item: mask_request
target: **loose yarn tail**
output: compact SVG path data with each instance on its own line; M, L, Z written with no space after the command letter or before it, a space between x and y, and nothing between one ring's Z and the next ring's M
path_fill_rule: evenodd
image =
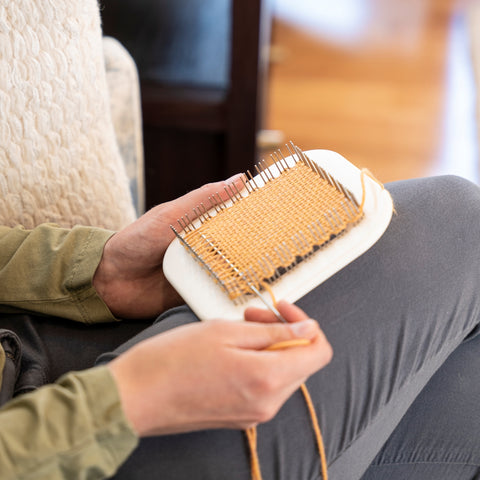
M310 415L311 421L315 436L320 459L321 476L322 480L328 480L328 468L323 439L318 419L309 391L305 384L302 384L300 388L303 395ZM256 427L251 427L245 430L247 438L250 454L251 480L262 480L262 477L259 458L258 456L257 443L258 436Z

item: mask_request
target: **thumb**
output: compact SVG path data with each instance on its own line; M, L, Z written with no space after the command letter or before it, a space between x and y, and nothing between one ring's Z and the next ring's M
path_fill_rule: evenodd
M175 219L179 218L186 213L193 215L192 218L195 218L196 214L193 209L204 203L209 206L209 198L218 195L223 201L228 200L228 195L225 191L226 186L235 184L238 190L243 190L243 185L240 180L244 174L237 174L226 180L207 184L197 188L174 200L163 204L165 211L163 213Z
M259 350L263 350L277 343L298 339L314 340L320 333L320 329L318 323L312 319L308 319L290 324L265 324L246 322L238 323L239 331L235 332L234 337L234 341L235 345L241 348Z

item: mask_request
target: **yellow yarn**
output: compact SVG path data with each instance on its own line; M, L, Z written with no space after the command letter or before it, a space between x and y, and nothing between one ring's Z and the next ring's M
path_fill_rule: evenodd
M299 162L262 186L234 203L232 207L219 210L216 215L208 218L196 228L184 233L183 239L215 274L215 279L225 287L231 300L235 300L251 293L251 283L258 289L264 288L281 270L287 270L297 263L299 257L305 258L334 237L341 234L363 217L363 211L339 189L323 178L307 164Z
M328 470L326 457L323 439L318 419L309 391L305 384L301 384L300 388L305 400L311 420L315 436L320 459L322 479L328 480ZM256 427L251 427L245 430L250 453L251 467L251 480L262 480L261 469L257 449L257 440L258 436ZM306 339L294 339L276 343L268 347L266 351L274 351L289 348L309 345L310 341Z

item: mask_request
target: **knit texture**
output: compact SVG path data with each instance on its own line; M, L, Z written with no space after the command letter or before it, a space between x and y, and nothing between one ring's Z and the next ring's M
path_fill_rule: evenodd
M118 40L111 37L103 37L103 43L106 71L106 78L110 99L110 109L117 141L129 181L134 204L138 215L143 213L145 209L144 164L143 151L142 125L140 85L137 68L133 58Z
M116 230L132 221L135 217L128 181L116 141L111 117L106 79L99 11L96 0L47 0L39 2L28 0L0 0L0 223L9 226L21 224L29 229L43 222L53 222L67 227L77 224L98 226Z

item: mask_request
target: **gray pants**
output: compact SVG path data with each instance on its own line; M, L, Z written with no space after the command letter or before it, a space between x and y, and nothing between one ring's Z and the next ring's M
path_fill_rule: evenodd
M310 316L318 320L334 349L333 362L308 380L307 385L314 401L326 446L331 480L416 479L480 479L480 337L476 337L480 316L480 189L454 176L400 182L389 185L397 211L386 233L369 251L297 302ZM120 479L145 478L184 480L216 479L249 480L249 458L245 437L241 431L214 430L145 439L114 478ZM298 391L287 402L274 419L258 428L259 455L264 480L312 480L320 478L319 460L311 425L302 396ZM111 354L104 355L99 361L106 361L141 339L197 319L187 307L168 311L152 326Z

